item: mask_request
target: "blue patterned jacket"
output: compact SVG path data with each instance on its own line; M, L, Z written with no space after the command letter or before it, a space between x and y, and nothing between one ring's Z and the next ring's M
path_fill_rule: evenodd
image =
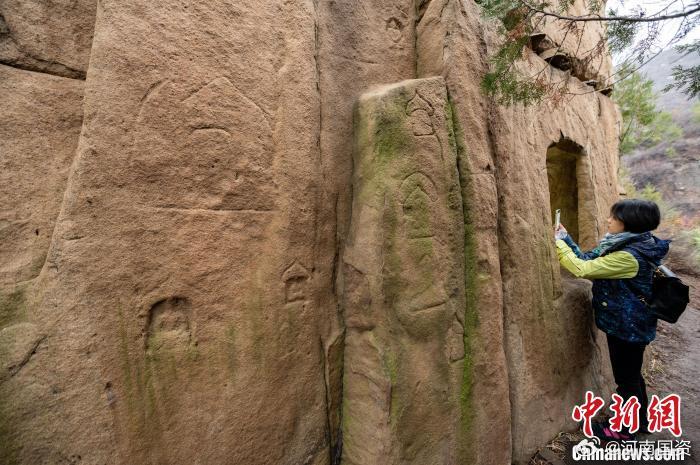
M653 271L668 252L670 241L657 238L648 231L607 251L603 255L616 251L627 251L635 257L639 265L639 269L635 277L627 279L593 279L593 305L597 327L606 333L627 341L647 344L655 338L657 320L637 296L642 295L646 300L651 297ZM583 252L568 235L564 240L581 260L592 260L599 257L596 253Z

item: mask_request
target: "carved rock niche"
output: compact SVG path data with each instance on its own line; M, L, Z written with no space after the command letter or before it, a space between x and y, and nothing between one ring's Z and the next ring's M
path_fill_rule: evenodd
M152 305L149 310L145 344L147 356L155 356L160 353L169 352L167 353L186 351L193 342L192 338L191 305L187 298L176 296L160 300Z

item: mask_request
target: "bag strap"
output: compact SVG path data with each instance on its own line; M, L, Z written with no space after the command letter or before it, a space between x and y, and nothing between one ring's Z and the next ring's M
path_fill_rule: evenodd
M646 298L637 291L632 284L631 280L624 280L624 281L628 288L645 306L650 307L650 305ZM639 256L640 255L644 261L651 265L652 269L652 281L656 274L661 273L660 268L663 265L657 265L642 254L640 252Z
M645 306L650 307L650 305L644 296L643 296L637 292L629 282L626 282L627 286L630 290L637 298L638 300L642 302Z

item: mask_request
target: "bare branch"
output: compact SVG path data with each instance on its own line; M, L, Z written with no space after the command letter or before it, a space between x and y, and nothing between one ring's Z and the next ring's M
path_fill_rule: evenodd
M578 22L588 22L592 21L605 22L613 21L634 22L653 22L685 17L689 16L700 11L700 3L690 9L667 15L635 16L604 16L598 15L576 16L568 16L546 11L531 5L524 1L523 5L536 14L547 16L562 20Z

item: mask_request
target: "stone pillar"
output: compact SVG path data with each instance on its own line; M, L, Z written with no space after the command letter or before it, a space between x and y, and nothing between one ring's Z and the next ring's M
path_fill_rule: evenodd
M344 464L456 464L456 445L459 435L460 397L465 357L464 324L464 293L463 216L455 149L445 85L441 77L402 82L370 91L361 97L356 109L352 220L344 257L346 343L342 423Z

